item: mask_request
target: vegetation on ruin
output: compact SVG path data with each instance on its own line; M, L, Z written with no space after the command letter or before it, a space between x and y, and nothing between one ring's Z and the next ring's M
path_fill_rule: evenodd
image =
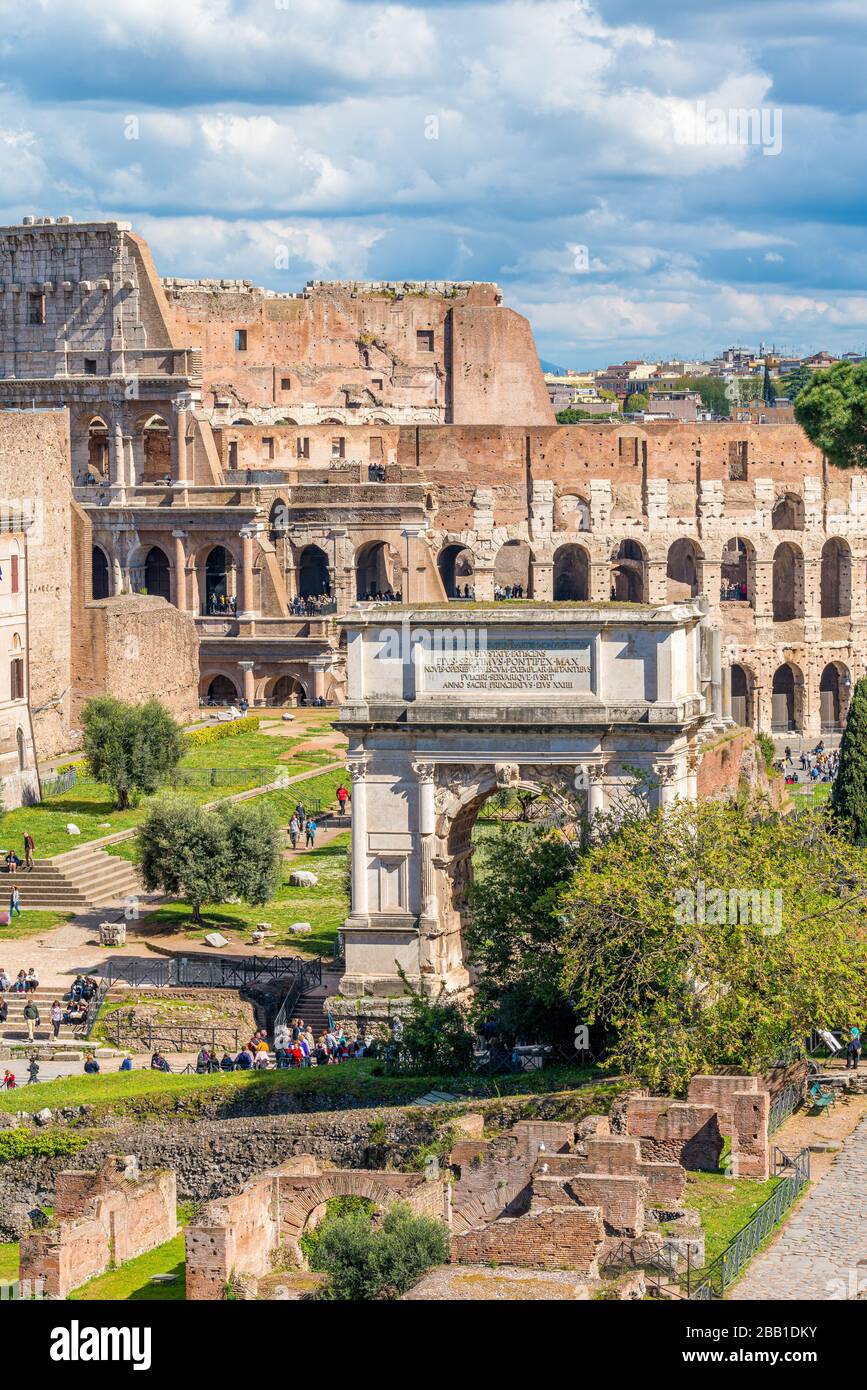
M634 392L627 396L624 407L626 412L634 413L646 411L649 406L649 397L647 393L641 392Z
M830 807L834 816L844 827L854 842L862 845L867 844L867 677L861 677L856 684L849 708L846 725L841 741L839 767L830 795Z
M217 928L235 944L250 940L257 923L266 919L274 929L267 939L268 947L292 945L300 954L329 955L333 953L336 937L349 911L349 900L346 881L346 867L351 834L345 830L326 844L282 863L281 880L266 903L257 907L225 903L209 906L207 925L195 926L190 903L182 901L173 902L160 908L147 918L145 925L185 931L193 939L201 939L207 931ZM290 872L298 867L316 873L318 884L308 888L292 886L289 881ZM289 931L290 924L309 921L312 929L309 934L297 935ZM302 783L294 800L307 784Z
M754 1215L756 1211L771 1195L781 1179L774 1176L761 1183L752 1178L737 1178L721 1173L688 1172L682 1200L684 1208L698 1210L705 1237L705 1267L717 1259Z
M774 761L776 757L776 750L773 740L770 735L760 731L756 735L756 744L764 763L765 771L770 774L773 770Z
M0 1282L8 1282L17 1281L19 1274L19 1246L17 1242L10 1243L0 1243Z
M92 777L114 790L118 810L125 809L141 795L154 793L160 785L177 767L183 752L181 731L168 711L154 697L140 705L127 704L108 695L90 699L84 706L81 717L84 734L84 750Z
M359 1217L367 1221L372 1220L376 1210L376 1204L372 1199L354 1194L344 1194L327 1199L325 1205L325 1214L319 1224L307 1231L298 1242L306 1259L313 1268L312 1259L325 1233L337 1222L350 1218Z
M272 808L256 800L225 803L209 810L184 796L166 792L154 800L138 833L141 873L146 889L185 899L190 906L193 922L201 925L203 904L237 898L249 905L263 905L270 899L280 878L282 839L280 826Z
M185 1301L185 1238L181 1232L171 1240L154 1248L114 1269L96 1277L67 1295L69 1301ZM173 1280L168 1283L153 1283L154 1276L171 1275Z
M26 1127L18 1127L0 1130L0 1164L24 1158L69 1156L76 1153L89 1142L87 1137L62 1130L42 1130L34 1131Z
M841 361L826 369L815 372L811 380L798 393L794 406L795 418L813 444L822 451L830 463L840 468L867 467L867 362L856 363Z
M328 1274L328 1280L316 1297L331 1300L358 1300L397 1299L412 1287L426 1270L449 1260L449 1235L446 1226L435 1218L414 1214L408 1204L397 1203L386 1212L379 1226L373 1225L373 1211L356 1211L344 1216L326 1217L309 1260L312 1269Z

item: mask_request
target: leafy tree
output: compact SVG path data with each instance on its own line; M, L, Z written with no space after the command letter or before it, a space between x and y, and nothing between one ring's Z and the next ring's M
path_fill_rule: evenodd
M495 1015L502 1035L509 1039L520 1037L536 1041L569 1042L576 1017L561 978L563 931L558 898L572 871L575 851L561 835L542 828L503 824L476 847L470 902L471 916L466 943L478 972L476 1001L480 1017Z
M396 1299L409 1290L427 1269L449 1259L449 1237L445 1225L434 1218L415 1215L407 1204L397 1203L389 1209L378 1229L373 1226L370 1214L361 1212L327 1221L310 1258L311 1268L328 1274L328 1282L322 1296L332 1300L353 1300Z
M646 393L636 392L627 396L624 408L626 412L642 412L647 410L649 405L649 398Z
M841 741L839 769L831 790L830 804L834 816L845 822L854 841L859 844L867 843L867 678L863 677L856 682L848 713L846 725Z
M795 417L814 445L820 449L831 463L840 468L867 467L867 363L839 362L827 369L815 372L811 381L800 392L795 402Z
M683 376L675 384L675 389L680 391L684 390L697 391L700 395L705 409L711 410L715 415L726 418L730 415L730 401L727 395L726 383L722 378L713 376Z
M559 424L571 424L589 420L604 420L610 417L604 416L575 407L568 407L556 413L556 419Z
M809 367L803 365L796 368L791 372L779 378L776 387L777 396L784 396L793 401L803 389L811 383L815 374Z
M403 970L397 967L409 1002L407 1012L401 1015L400 1045L415 1068L423 1074L459 1073L469 1070L474 1042L474 1035L469 1028L464 1013L457 1003L445 1000L440 995L431 999L414 988Z
M280 840L276 819L271 809L248 802L208 810L181 796L166 793L153 803L139 832L141 873L146 887L189 902L193 911L193 921L201 924L203 904L236 897L252 905L262 905L272 897L280 878Z
M641 1076L655 1091L681 1090L691 1074L727 1065L751 1069L767 1063L814 1027L837 1027L860 1015L867 988L867 939L863 930L863 905L867 881L867 859L820 811L792 819L746 813L733 803L677 803L665 812L627 821L619 832L581 856L560 899L563 922L563 986L587 1010L582 1021L596 1026L609 1063Z
M227 862L225 871L232 884L232 896L237 896L250 905L262 905L270 900L280 882L282 839L278 818L271 806L253 800L246 802L226 803L215 810L223 824Z
M140 793L151 794L175 770L183 752L180 732L169 712L153 697L141 705L129 705L106 695L89 700L83 709L84 751L94 778L112 788L116 794L118 809L125 809Z
M228 863L226 825L224 819L187 798L173 794L164 794L152 804L138 834L141 875L148 891L160 891L173 898L180 898L192 904L194 922L201 923L203 903L224 901L231 891L227 868Z

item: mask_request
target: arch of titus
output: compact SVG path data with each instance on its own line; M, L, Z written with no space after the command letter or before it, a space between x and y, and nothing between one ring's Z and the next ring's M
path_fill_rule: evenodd
M470 877L471 833L478 811L488 797L502 788L560 789L589 817L613 807L619 789L633 785L636 767L646 775L659 804L696 795L700 745L731 721L720 671L719 631L709 624L705 601L694 599L668 604L403 606L390 603L358 605L341 621L347 640L348 697L339 724L348 736L352 800L352 911L345 925L344 998L395 996L405 992L398 970L429 993L462 991L470 982L462 932Z

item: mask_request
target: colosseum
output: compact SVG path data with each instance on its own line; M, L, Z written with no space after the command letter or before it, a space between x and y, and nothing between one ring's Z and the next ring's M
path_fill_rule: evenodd
M275 705L342 700L346 672L335 618L371 594L420 603L493 599L507 585L532 600L663 602L703 594L721 631L727 712L740 725L812 737L841 727L853 682L866 666L867 479L832 468L795 424L677 423L556 425L528 322L506 306L494 284L433 282L311 283L299 294L274 293L245 281L160 279L145 241L122 222L84 223L44 217L0 229L0 410L68 411L73 498L90 523L91 561L80 598L88 603L127 593L155 596L175 606L198 639L200 700Z

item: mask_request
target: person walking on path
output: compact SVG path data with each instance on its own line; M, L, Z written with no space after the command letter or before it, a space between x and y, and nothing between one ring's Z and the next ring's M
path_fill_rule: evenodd
M28 1035L28 1041L34 1041L34 1035L35 1029L41 1022L39 1011L35 1001L30 997L23 1010L23 1015L27 1025Z
M10 896L10 907L9 911L10 923L16 915L21 917L20 898L20 893L18 887L16 886L12 888Z
M315 839L317 831L317 825L314 819L311 817L307 819L305 827L305 840L306 848L311 849L315 847Z
M347 788L341 782L336 791L336 797L339 809L341 815L345 814L346 810L346 805L349 798L349 793Z
M292 851L296 850L301 830L301 826L295 814L289 822L288 830Z
M29 872L32 872L34 867L34 859L35 841L29 831L24 834L23 838L25 861L25 866Z
M32 1056L30 1060L28 1070L29 1080L29 1084L37 1084L39 1079L39 1065L35 1056Z
M52 1026L54 1040L58 1040L60 1027L63 1017L63 1007L56 999L52 1004L50 1010L50 1018Z
M857 1070L859 1064L862 1047L862 1042L860 1030L857 1026L852 1026L847 1044L846 1070L850 1069Z

